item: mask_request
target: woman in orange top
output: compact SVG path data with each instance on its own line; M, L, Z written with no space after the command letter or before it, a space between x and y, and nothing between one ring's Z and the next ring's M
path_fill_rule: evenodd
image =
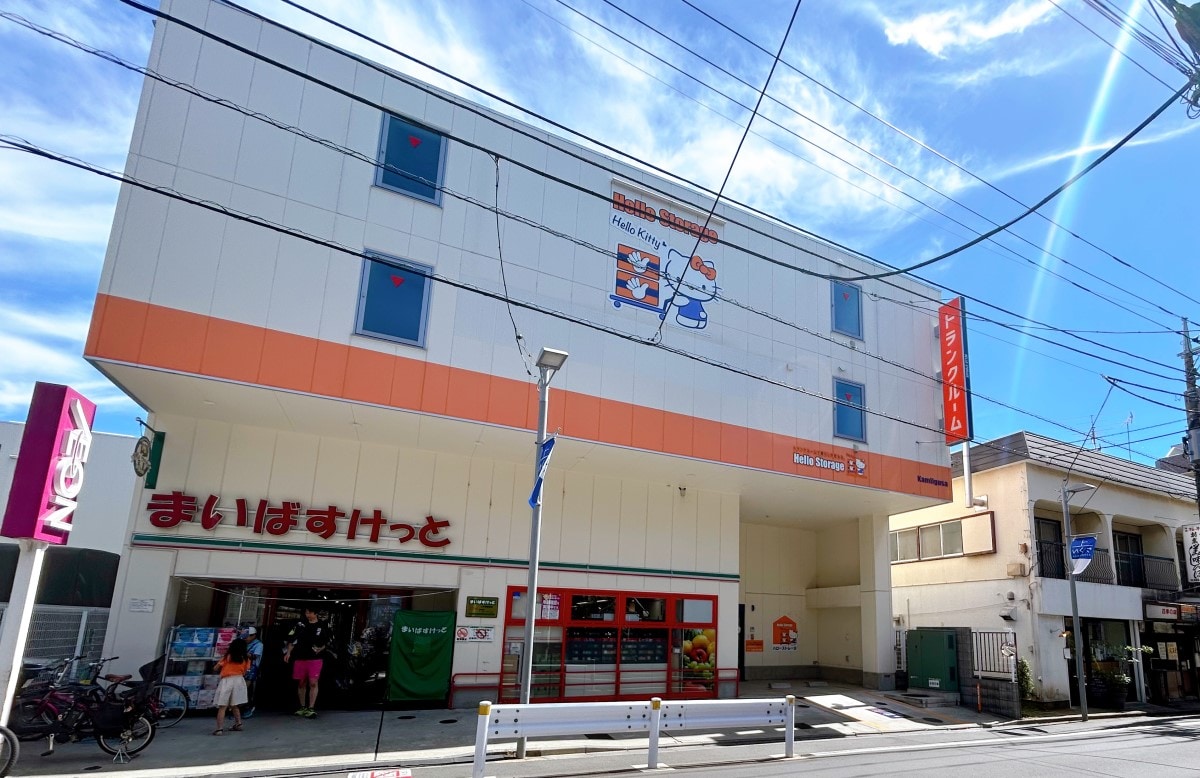
M231 642L224 657L216 663L221 677L215 694L215 702L217 707L216 728L212 735L223 735L226 710L231 709L235 719L235 723L231 731L242 731L242 718L239 706L248 703L247 688L244 677L253 664L248 655L246 642L239 637Z

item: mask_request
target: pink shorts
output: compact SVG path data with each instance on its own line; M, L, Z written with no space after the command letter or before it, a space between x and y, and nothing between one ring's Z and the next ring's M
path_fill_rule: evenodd
M293 680L300 681L313 682L318 680L321 672L323 660L319 659L313 659L309 660L295 660L293 664Z

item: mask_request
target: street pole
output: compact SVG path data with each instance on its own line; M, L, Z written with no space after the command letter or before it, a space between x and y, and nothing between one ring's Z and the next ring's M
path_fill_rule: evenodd
M1092 485L1078 485L1070 488L1065 477L1061 489L1061 508L1063 513L1066 541L1064 549L1066 560L1071 603L1072 629L1074 637L1074 646L1073 655L1077 679L1077 687L1082 721L1087 722L1088 716L1085 679L1082 658L1083 646L1083 631L1078 609L1077 590L1073 561L1070 557L1070 548L1073 537L1069 504L1069 497L1077 492L1094 489Z
M531 696L533 665L533 650L535 623L538 610L537 585L540 550L542 506L541 490L538 490L532 509L531 520L529 562L526 596L526 611L523 649L521 657L520 676L521 684L519 701L521 705L529 705ZM535 484L539 473L541 450L547 436L548 418L549 385L555 373L566 362L567 352L543 348L537 362L539 373L538 385L539 397L538 422L534 464ZM516 757L522 759L526 756L526 737L518 739Z
M1200 392L1197 388L1197 377L1188 323L1186 316L1182 319L1183 329L1183 354L1185 373L1186 390L1184 396L1187 421L1187 440L1190 451L1190 462L1197 492L1196 497L1198 506L1200 506Z

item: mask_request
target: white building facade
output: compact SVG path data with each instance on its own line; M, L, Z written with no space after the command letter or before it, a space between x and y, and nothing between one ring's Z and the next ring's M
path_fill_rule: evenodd
M925 445L942 416L934 320L911 307L872 299L873 291L937 298L937 290L902 276L882 281L836 282L880 270L878 266L723 203L701 233L712 199L217 2L164 2L162 10L203 32L163 18L157 21L149 69L267 117L275 124L147 78L125 170L132 179L210 204L209 208L130 184L122 187L86 350L87 359L153 412L149 423L166 434L158 487L135 501L118 588L120 602L156 600L155 608L120 611L109 648L134 663L158 651L172 626L258 623L271 643L303 602L320 601L348 640L389 625L396 609L452 612L457 626L452 685L513 699L524 615L537 392L531 361L542 345L570 352L551 389L549 430L559 436L545 485L536 661L539 699L612 698L658 691L709 696L732 695L739 677L836 677L888 687L894 671L887 516L949 499L949 461L943 446Z
M1029 663L1037 699L1047 703L1078 703L1073 654L1079 632L1073 626L1065 547L1069 543L1060 500L1064 479L1073 487L1096 486L1070 495L1071 535L1095 537L1095 557L1076 579L1086 683L1115 672L1131 676L1130 697L1164 702L1196 695L1196 666L1200 659L1200 615L1181 593L1183 527L1198 524L1194 484L1190 475L1160 470L1024 432L972 447L972 492L977 504L968 508L960 455L954 455L954 502L895 516L891 520L893 603L896 624L905 629L924 627L968 627L977 632L1014 631L1018 656Z

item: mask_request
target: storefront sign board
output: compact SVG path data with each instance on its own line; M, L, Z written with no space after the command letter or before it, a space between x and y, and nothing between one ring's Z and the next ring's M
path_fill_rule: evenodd
M468 596L466 600L465 613L465 617L470 618L497 618L499 609L499 597L494 597Z
M745 642L745 653L762 653L764 650L764 641L760 639L747 639Z
M964 301L959 297L940 307L938 320L942 373L945 437L946 445L953 445L970 439L972 422L966 329L962 307Z
M455 642L482 642L489 643L494 642L495 636L495 627L491 626L460 626L456 628L455 637Z
M1183 549L1188 571L1188 581L1195 581L1200 580L1200 525L1190 525L1181 527L1183 538Z
M169 493L154 493L146 504L150 524L157 529L170 529L188 524L210 532L221 526L245 528L256 534L281 537L293 532L315 534L326 540L340 533L349 541L359 540L375 544L393 537L400 545L416 540L420 545L430 548L443 548L450 544L450 538L441 537L441 532L450 526L450 521L426 516L423 525L388 519L378 507L370 512L356 508L345 511L334 505L305 508L300 502L290 501L274 504L265 499L254 501L238 497L232 507L221 507L221 496L209 495L201 505L198 497L175 490Z
M92 444L92 427L96 405L68 386L38 382L35 386L13 477L11 490L0 533L7 537L39 540L54 545L65 544L72 528L72 521L84 480L85 468Z
M772 651L795 651L797 647L797 623L786 615L773 622L772 629Z
M1178 606L1172 605L1166 605L1155 603L1145 603L1145 617L1149 620L1159 620L1176 621L1179 617L1179 610Z

